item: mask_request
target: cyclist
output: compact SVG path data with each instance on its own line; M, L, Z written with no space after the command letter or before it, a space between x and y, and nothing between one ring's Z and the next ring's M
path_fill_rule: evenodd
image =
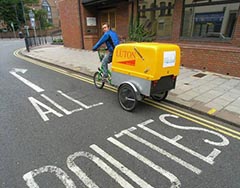
M103 22L102 27L104 33L97 43L93 46L92 50L95 51L103 44L105 43L107 47L108 52L107 52L102 60L103 71L104 75L103 76L103 80L107 78L108 76L108 64L112 62L112 57L115 46L117 46L119 43L119 38L116 32L112 31L108 23L104 23Z

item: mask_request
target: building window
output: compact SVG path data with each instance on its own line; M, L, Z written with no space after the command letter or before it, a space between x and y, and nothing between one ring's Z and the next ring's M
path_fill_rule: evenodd
M47 13L47 19L49 23L52 23L53 22L52 18L52 14L51 7L48 2L47 0L43 0L42 3L42 9L44 9Z
M204 38L213 39L213 38L222 40L226 39L230 39L233 35L234 28L236 23L238 10L240 5L240 3L236 3L233 1L226 3L229 1L217 0L185 0L184 7L184 11L182 31L182 37L189 38Z
M139 14L139 19L140 23L144 25L146 29L156 33L156 39L167 38L171 37L173 21L172 14L173 16L173 7L175 0L139 0L138 10Z

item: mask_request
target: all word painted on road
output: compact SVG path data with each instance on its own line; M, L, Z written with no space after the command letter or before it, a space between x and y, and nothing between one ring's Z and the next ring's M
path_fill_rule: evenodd
M91 105L87 105L82 102L71 97L59 90L57 92L67 99L79 105L79 108L69 110L65 108L48 97L46 95L42 94L41 95L43 98L52 104L62 112L59 112L55 110L49 106L41 102L35 98L34 97L30 97L28 98L36 110L44 121L48 121L49 119L48 114L52 114L58 117L62 117L64 112L65 115L69 115L75 112L76 112L80 111L84 109L88 109L104 104L101 102Z
M101 102L89 105L86 104L69 96L63 92L59 90L57 92L66 99L78 105L80 107L78 108L69 110L64 107L56 102L52 99L44 94L40 94L40 96L53 105L58 109L58 111L54 109L40 101L33 97L28 97L28 98L30 102L36 110L44 122L49 120L48 114L49 115L51 114L56 116L57 117L61 117L65 115L69 115L75 112L76 112L80 111L84 109L88 109L104 104ZM39 93L41 93L45 91L44 89L40 87L28 80L19 75L18 73L25 74L27 71L27 69L21 69L15 68L9 72L12 75L34 90L35 91Z
M145 154L138 152L133 149L131 145L127 145L120 141L121 137L127 137L157 153L167 158L198 177L204 170L187 161L167 151L159 146L162 142L169 144L175 148L178 149L192 157L207 164L208 165L213 166L217 157L221 154L221 150L219 148L229 145L229 141L226 137L219 133L205 128L184 126L178 125L172 122L180 117L169 114L163 114L159 116L160 123L156 122L152 119L147 120L138 124L134 127L130 127L129 129L123 130L111 137L107 138L106 141L111 144L111 146L120 149L121 152L126 153L147 167L154 171L160 176L166 179L169 183L169 187L174 188L182 187L181 178L177 177L174 173L146 157ZM154 186L143 177L140 177L137 172L135 172L126 165L119 161L108 152L95 143L89 146L92 152L82 151L75 152L67 157L66 164L69 170L74 173L85 186L89 188L98 188L99 186L84 170L76 161L78 159L86 159L89 163L93 163L96 167L101 170L123 188L134 188L134 183L143 188L153 188ZM219 141L214 141L208 138L204 138L203 141L208 146L212 148L212 151L205 155L186 146L179 142L185 138L183 136L177 135L172 138L170 138L154 130L151 126L156 124L159 126L162 124L172 128L187 131L193 131L202 132L217 138ZM54 177L59 179L66 188L77 188L76 183L69 175L70 173L63 170L59 167L52 165L47 165L30 171L24 174L23 178L29 188L39 188L40 186L36 180L36 176L40 176L41 174L50 173ZM147 140L150 137L139 136L137 130L149 134L156 139L159 139L159 145L154 144ZM126 175L128 179L124 178Z

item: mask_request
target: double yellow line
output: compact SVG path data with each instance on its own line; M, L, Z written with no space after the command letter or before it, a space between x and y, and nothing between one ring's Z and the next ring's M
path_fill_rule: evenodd
M222 125L206 119L190 113L172 107L165 104L156 102L149 99L146 99L144 102L159 109L163 110L176 115L183 118L191 121L213 130L220 132L224 134L240 140L240 132Z
M201 125L210 129L212 129L219 132L234 138L240 140L240 132L222 125L211 121L193 114L183 111L165 104L156 102L147 98L143 101L144 103L154 107L168 112L183 118ZM72 70L68 71L62 68L58 68L56 64L56 66L47 64L48 63L42 63L41 61L32 59L25 56L19 55L19 53L21 49L14 51L14 55L19 58L37 65L54 71L63 74L83 81L88 83L93 84L93 79L85 76L81 76L80 74L74 73ZM117 91L116 87L110 86L112 85L105 84L104 88L111 91L116 93Z

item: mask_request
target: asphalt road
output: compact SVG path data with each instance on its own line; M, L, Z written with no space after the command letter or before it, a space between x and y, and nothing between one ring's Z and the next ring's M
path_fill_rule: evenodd
M148 188L182 187L187 188L240 188L240 167L239 163L240 157L240 130L230 126L178 108L164 103L158 104L148 100L139 104L134 112L130 113L122 110L117 101L117 95L114 88L108 87L102 90L96 89L89 78L73 73L33 61L31 63L13 56L14 50L24 46L23 40L2 40L0 44L0 143L0 187L7 188L20 188L25 187L36 188L40 187L59 188L89 187L116 188L120 187L129 188L135 187Z

